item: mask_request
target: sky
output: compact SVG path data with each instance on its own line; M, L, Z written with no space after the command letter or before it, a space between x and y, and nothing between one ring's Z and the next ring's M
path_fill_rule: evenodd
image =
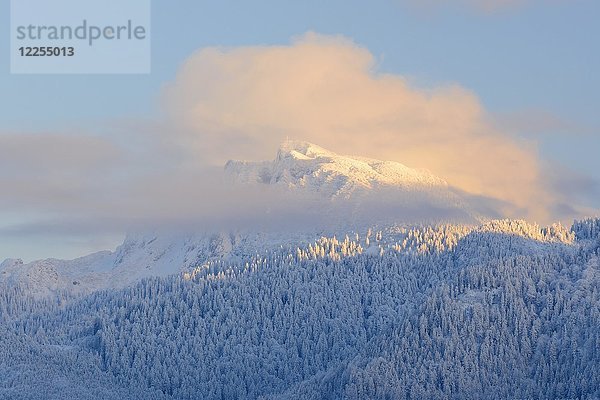
M70 258L117 245L128 225L146 223L148 218L181 220L196 207L208 214L217 201L180 203L181 196L192 199L202 196L207 186L219 194L218 183L205 181L207 173L228 159L271 159L279 141L288 136L313 141L338 152L388 159L428 169L469 193L503 201L505 215L543 222L595 214L600 205L600 77L600 53L598 48L600 5L597 1L474 0L430 1L393 0L368 2L348 1L219 1L152 1L152 62L150 75L10 75L8 36L0 41L0 138L0 259L17 256L26 260L47 257ZM9 1L1 0L0 25L9 26Z

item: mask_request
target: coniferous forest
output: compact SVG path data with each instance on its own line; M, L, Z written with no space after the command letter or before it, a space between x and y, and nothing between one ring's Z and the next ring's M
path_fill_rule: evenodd
M177 275L161 278L147 278L127 289L98 291L83 296L60 292L48 298L30 297L26 287L3 287L0 293L0 399L455 399L595 399L600 398L600 220L577 221L570 230L559 225L543 228L520 221L493 221L478 227L444 225L432 227L392 228L339 237L324 237L307 246L260 250L244 259L213 261Z

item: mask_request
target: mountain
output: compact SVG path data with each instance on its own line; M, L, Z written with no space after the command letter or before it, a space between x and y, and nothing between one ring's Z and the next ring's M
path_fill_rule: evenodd
M28 263L12 259L0 263L0 399L10 400L119 398L168 400L207 399L494 399L499 398L596 399L600 397L600 328L600 220L581 221L567 229L558 224L545 228L522 221L500 220L476 222L466 200L439 177L400 164L338 155L307 143L286 141L273 162L228 162L225 170L234 185L286 192L289 199L308 197L316 201L318 214L331 226L329 232L292 225L281 231L239 230L235 232L145 233L130 234L114 252L107 251L68 261L51 259ZM418 221L423 208L429 217L437 209L436 222L406 223L408 214ZM462 216L470 223L447 223ZM303 201L289 206L308 206Z
M444 180L423 169L412 169L398 162L340 155L308 142L288 140L281 145L274 160L257 162L239 161L229 161L225 167L226 174L237 184L260 185L282 189L299 196L309 196L320 201L319 207L323 210L322 214L329 217L326 224L345 228L372 224L385 225L392 223L414 224L425 223L433 224L441 222L471 224L481 222L487 218L473 207L471 199L454 189Z
M360 157L352 157L339 155L314 144L306 142L288 140L281 145L274 161L253 162L229 161L224 169L242 183L258 183L283 186L292 189L303 189L315 192L329 199L343 198L347 199L360 194L387 188L396 188L408 193L420 191L443 191L448 189L448 183L425 170L411 169L397 162L376 160Z
M525 222L503 220L472 227L448 225L369 233L360 236L322 238L304 247L279 249L234 260L214 260L183 274L143 280L125 289L96 292L74 298L57 297L33 302L22 290L0 290L0 398L5 399L195 399L491 399L533 398L554 399L597 399L600 395L600 352L597 347L600 339L600 219L576 223L570 230L557 225L545 229Z
M288 237L278 237L255 233L251 235L245 235L229 233L155 233L130 234L115 251L103 251L72 260L47 259L24 263L19 259L8 259L0 264L0 284L24 287L29 294L41 298L62 292L73 294L83 294L106 288L123 288L150 276L158 276L163 277L189 270L212 260L225 259L233 260L237 258L254 254L261 249L277 246L290 241L301 242L301 238L293 234Z
M398 225L450 222L454 223L473 224L481 219L467 206L467 201L452 190L448 183L425 170L412 169L395 162L339 155L308 142L286 141L280 147L274 160L261 162L228 161L224 170L234 186L267 186L285 193L291 201L311 197L311 203L295 202L292 206L282 203L281 208L301 208L293 211L305 219L304 224L286 227L286 221L275 231L254 230L218 232L199 231L190 233L143 232L128 235L123 244L114 251L104 251L73 260L46 259L25 264L19 259L9 259L0 264L0 283L25 286L31 294L42 297L62 291L78 294L106 288L122 288L149 276L166 276L184 271L211 260L244 257L284 245L304 245L323 235L341 235L354 232L365 233L369 228L378 227L384 229Z

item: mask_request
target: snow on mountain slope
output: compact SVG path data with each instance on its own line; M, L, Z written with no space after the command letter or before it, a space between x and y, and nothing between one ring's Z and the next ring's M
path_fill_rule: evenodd
M259 162L229 161L225 168L228 173L235 177L238 182L249 183L261 183L275 185L282 185L289 188L303 188L317 192L328 198L349 198L357 193L387 187L393 187L407 191L447 189L449 184L425 170L411 169L397 162L376 160L367 158L342 156L307 142L295 141L286 141L281 146L274 162Z
M212 260L225 259L233 260L247 257L282 246L304 245L320 235L316 233L289 232L289 234L252 232L248 233L160 233L130 234L114 252L105 251L72 260L45 259L26 263L19 259L8 259L0 264L0 284L21 286L34 296L40 298L64 291L74 294L81 294L108 288L123 288L149 276L166 276L190 270Z
M296 253L298 249L314 249L315 243L330 240L337 243L336 236L342 241L344 237L360 242L362 247L357 253L377 255L390 251L419 252L423 244L436 241L436 230L432 228L409 228L393 225L363 231L313 232L273 232L269 233L249 232L233 234L149 234L129 235L114 252L103 251L73 260L46 259L25 264L20 259L8 259L0 264L0 285L19 285L32 295L41 298L62 292L73 294L83 294L107 288L123 288L150 276L162 277L183 272L194 271L212 261L223 260L234 263L252 258L258 254L266 254L283 249ZM500 233L533 240L537 243L572 243L575 235L558 224L545 229L522 221L491 221L479 226L446 225L439 231L455 239L443 246L452 247L458 239L473 231L481 233ZM447 234L448 230L455 232L455 236Z
M153 235L130 235L114 252L104 251L73 260L46 259L25 264L20 260L9 259L0 264L0 281L10 285L18 284L25 287L35 296L45 296L55 292L64 290L74 293L84 293L108 287L115 288L123 287L149 276L166 276L195 265L201 260L207 260L227 254L232 247L228 235L167 235L163 236Z
M58 291L67 290L72 293L87 292L92 289L103 287L110 274L110 264L112 252L104 251L73 260L46 259L25 264L19 259L8 259L0 264L0 283L11 285L23 285L33 296L44 296Z
M354 225L383 224L393 222L414 223L473 223L482 222L483 216L470 206L470 200L457 192L445 181L426 170L410 168L397 162L339 155L311 143L298 141L286 141L281 146L274 161L251 162L245 161L229 161L225 167L226 173L238 184L262 184L296 193L307 194L322 200L321 207L328 217L337 215L338 219L332 218L332 225L341 226L350 219Z

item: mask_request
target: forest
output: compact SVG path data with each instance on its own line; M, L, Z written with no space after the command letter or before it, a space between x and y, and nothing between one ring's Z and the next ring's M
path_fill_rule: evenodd
M202 263L187 271L164 278L147 278L126 289L98 291L84 296L63 292L42 300L28 295L26 286L0 287L0 398L5 399L407 399L598 399L600 394L600 219L587 219L568 228L558 225L544 228L521 221L493 221L474 227L455 225L374 228L363 234L321 238L307 246L259 249L244 259L226 259Z

